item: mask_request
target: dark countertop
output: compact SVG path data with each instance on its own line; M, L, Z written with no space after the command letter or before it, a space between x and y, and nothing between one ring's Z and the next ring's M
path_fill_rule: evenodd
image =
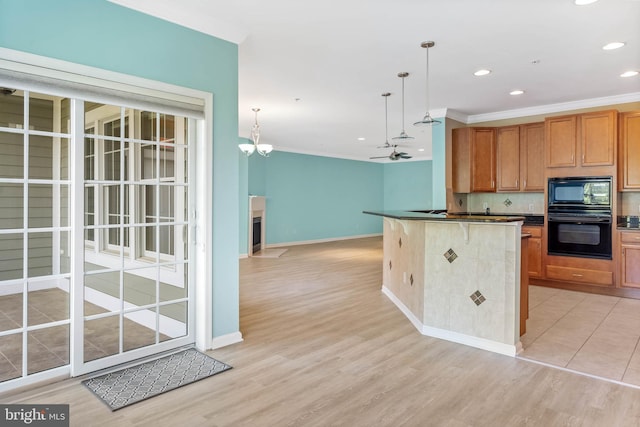
M418 220L441 221L475 222L509 222L524 221L525 217L521 216L480 215L467 214L427 213L423 212L403 211L395 210L393 211L363 211L363 213L373 215L406 220Z

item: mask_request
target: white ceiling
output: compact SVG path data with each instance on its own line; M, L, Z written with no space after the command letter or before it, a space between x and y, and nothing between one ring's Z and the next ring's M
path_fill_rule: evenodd
M640 101L640 76L620 78L621 72L640 69L640 0L601 0L588 6L575 6L572 0L328 0L320 1L280 0L110 0L116 3L239 44L239 136L248 137L253 119L252 107L262 108L258 118L261 128L261 141L281 150L363 160L392 151L375 147L385 142L384 92L389 92L389 138L399 135L402 125L401 81L397 72L410 72L405 81L405 130L416 139L401 149L418 159L431 158L431 130L411 125L425 115L425 51L419 44L432 39L436 44L430 51L429 107L434 116L446 115L469 123L624 102ZM605 51L601 46L616 40L627 43L621 50ZM477 77L472 73L481 67L493 70L489 76ZM508 95L513 88L526 91L520 96Z

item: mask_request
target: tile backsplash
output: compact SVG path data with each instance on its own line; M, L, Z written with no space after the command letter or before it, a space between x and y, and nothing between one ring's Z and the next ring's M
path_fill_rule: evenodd
M622 192L621 203L619 209L620 214L625 216L630 215L636 216L640 215L640 192Z
M467 211L472 212L483 212L485 202L492 213L503 213L538 214L540 215L544 214L544 193L472 193L467 195Z

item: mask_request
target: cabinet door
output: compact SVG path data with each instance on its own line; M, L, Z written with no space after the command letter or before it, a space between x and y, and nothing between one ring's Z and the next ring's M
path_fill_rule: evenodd
M640 288L640 245L622 245L622 255L621 272L622 286Z
M506 127L498 128L496 140L497 152L497 191L520 191L520 128L517 126Z
M577 115L565 116L549 118L545 120L545 154L547 167L576 167L576 161L577 125Z
M472 192L495 192L496 161L495 144L495 129L485 129L480 128L476 129L472 129L471 145L472 153Z
M640 111L620 114L620 155L619 164L621 168L620 173L620 187L623 189L640 189Z
M603 111L601 112L587 113L580 115L580 138L582 154L581 159L582 166L601 166L614 165L615 153L615 146L617 134L617 111Z
M540 122L521 126L520 133L520 165L521 171L520 176L521 182L520 186L522 191L544 191L544 123Z
M542 237L541 239L543 227L537 226L522 226L522 232L531 234L533 236L528 239L528 273L529 277L538 278L542 278Z
M452 159L451 163L452 169L452 191L455 193L469 193L471 190L470 179L471 181L470 172L471 168L470 161L470 129L466 128L458 128L452 130Z

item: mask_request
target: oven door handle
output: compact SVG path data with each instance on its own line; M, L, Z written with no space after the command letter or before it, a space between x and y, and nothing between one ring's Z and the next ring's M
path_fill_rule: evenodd
M548 218L548 222L558 222L571 223L582 224L605 223L611 223L612 221L611 217L599 217L577 216L554 216L550 215Z

